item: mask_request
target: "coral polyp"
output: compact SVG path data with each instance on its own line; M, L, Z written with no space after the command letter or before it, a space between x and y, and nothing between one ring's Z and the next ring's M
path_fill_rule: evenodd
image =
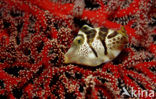
M155 0L1 0L0 3L0 98L21 99L43 98L54 99L62 99L66 98L75 99L102 99L132 98L155 98L155 93L156 79L155 80L156 71L156 4ZM64 64L64 55L71 46L71 44L81 27L86 24L92 27L105 27L111 29L117 30L124 27L127 32L129 43L121 52L117 57L108 63L104 63L97 67L89 67L76 64ZM123 94L126 89L129 95ZM136 93L131 94L132 88ZM144 91L148 94L139 94Z

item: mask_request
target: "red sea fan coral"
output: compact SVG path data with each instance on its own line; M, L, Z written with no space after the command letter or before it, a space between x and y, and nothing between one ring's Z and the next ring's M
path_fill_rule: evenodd
M155 74L156 70L156 29L156 4L155 0L1 0L0 3L0 98L21 99L33 98L64 99L64 98L71 99L79 98L94 99L101 99L105 98L110 99L137 97L147 98L154 98L155 94L156 78ZM95 27L105 27L115 29L119 29L122 24L125 28L129 37L129 43L117 58L110 62L94 68L72 64L63 64L63 58L64 54L69 48L72 41L76 35L79 28L85 24ZM126 89L128 94L124 94Z

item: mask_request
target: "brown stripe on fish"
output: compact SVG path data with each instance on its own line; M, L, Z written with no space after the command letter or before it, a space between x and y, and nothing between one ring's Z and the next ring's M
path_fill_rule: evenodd
M97 53L93 47L89 44L91 49L92 49L93 52L96 57L98 57Z
M87 32L90 28L86 25L84 25L80 30L80 31L85 32Z
M88 29L90 30L86 30L84 33L88 35L91 34L96 34L98 32L94 29Z
M108 32L108 28L104 27L102 27L101 26L100 31L103 32L107 33Z
M118 33L119 32L115 31L106 37L109 39L115 37Z
M88 42L89 46L92 50L96 57L98 57L97 53L94 48L93 49L92 42L93 42L97 32L95 29L91 29L85 32L83 33L85 33L87 38L86 37L87 41L87 44Z
M98 57L97 53L93 47L92 46L92 42L93 42L97 32L96 30L85 25L79 30L82 31L86 36L87 42L89 45L89 46L95 55L97 57Z
M97 38L101 40L99 41L101 41L103 45L105 50L104 53L106 56L108 52L107 51L107 47L105 41L106 37L108 34L108 29L106 28L100 28L99 33L99 37Z
M97 33L95 29L91 29L89 30L83 33L85 33L87 37L87 42L88 44L93 42L94 38L95 38L96 34Z

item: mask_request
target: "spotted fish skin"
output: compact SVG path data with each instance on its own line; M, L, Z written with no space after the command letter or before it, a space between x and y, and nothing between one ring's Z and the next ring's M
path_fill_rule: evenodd
M122 50L128 42L128 38L125 30L124 27L120 27L122 28L118 30L109 29L105 27L97 28L93 28L87 25L84 25L79 31L70 48L64 56L65 58L65 63L74 63L83 65L88 66L97 66L103 63L109 62L110 61L117 57Z

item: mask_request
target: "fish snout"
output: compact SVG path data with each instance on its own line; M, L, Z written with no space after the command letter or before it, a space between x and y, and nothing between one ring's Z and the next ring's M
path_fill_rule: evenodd
M67 63L65 64L69 63L69 57L66 55L64 55L64 63Z

